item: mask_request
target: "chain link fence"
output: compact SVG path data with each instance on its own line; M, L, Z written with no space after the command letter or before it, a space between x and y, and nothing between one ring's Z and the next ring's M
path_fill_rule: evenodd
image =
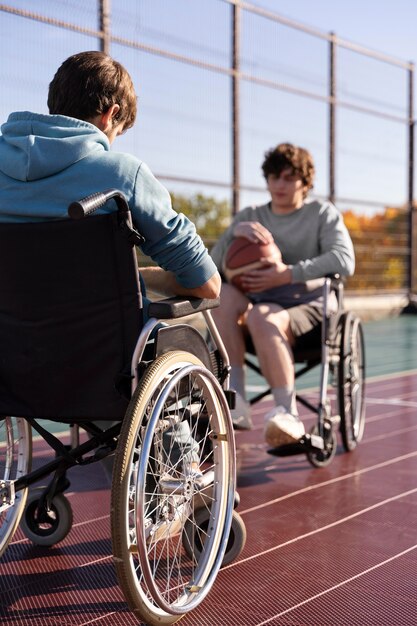
M416 293L417 275L412 262L415 247L413 223L413 137L414 131L413 64L392 58L291 20L246 2L235 0L131 0L44 0L39 6L31 0L12 0L0 6L0 77L3 88L0 109L2 121L13 109L46 112L47 87L57 67L67 56L81 50L103 49L123 63L132 75L139 95L139 116L136 126L118 141L115 149L132 152L147 163L172 193L175 207L191 215L209 246L227 224L232 214L245 206L268 200L260 168L265 151L284 140L309 148L316 160L317 178L313 194L320 199L331 199L343 213L357 250L357 274L347 282L348 291L365 293Z

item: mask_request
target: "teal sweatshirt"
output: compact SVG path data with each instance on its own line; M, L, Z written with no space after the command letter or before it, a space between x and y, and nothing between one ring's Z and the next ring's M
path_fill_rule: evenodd
M25 222L67 218L67 208L70 203L93 193L115 188L124 194L130 207L134 224L146 241L140 246L145 255L150 256L157 265L174 273L178 282L185 288L201 287L215 272L216 268L194 226L184 215L176 213L172 208L169 193L153 176L147 165L132 155L110 151L110 145L106 135L91 123L60 115L44 115L27 112L17 112L10 115L7 122L1 126L0 145L0 222ZM115 210L114 200L96 213L103 213Z

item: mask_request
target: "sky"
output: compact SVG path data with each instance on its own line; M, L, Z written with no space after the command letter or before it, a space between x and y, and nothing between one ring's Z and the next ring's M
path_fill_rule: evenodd
M340 37L395 57L402 60L417 62L417 39L416 35L417 13L417 3L413 0L341 0L293 0L289 3L279 0L255 0L252 4L274 12L325 32L334 32Z
M114 44L110 52L127 67L135 83L139 98L139 115L135 127L116 142L114 149L131 152L147 162L170 190L188 194L203 191L219 198L231 198L227 187L231 179L231 82L228 76ZM242 206L266 200L260 167L265 150L282 141L291 141L311 149L316 162L317 178L314 192L325 197L328 191L328 106L321 101L243 81L241 85L241 177L243 185L257 189L242 193ZM404 204L407 193L407 131L404 123L340 108L337 114L336 171L336 190L340 199L358 199L358 210L371 211L380 206ZM230 4L221 0L111 0L113 34L223 67L230 64ZM46 113L46 95L48 84L60 62L72 53L98 47L95 38L0 12L0 94L0 119L5 120L9 111L28 109ZM294 0L290 3L279 0L253 0L253 4L313 27L324 33L333 31L340 37L406 61L417 60L417 3L411 0L398 0L394 3L386 0ZM309 90L320 97L327 95L328 47L326 42L244 11L241 32L241 71L266 81L277 81L292 88ZM407 101L407 75L403 69L372 60L345 49L337 49L337 86L339 98L354 105L369 107L398 118L405 118ZM96 29L96 0L10 0L4 4ZM206 186L196 183L175 183L170 179L175 176L218 183ZM348 209L353 203L340 201L337 206Z

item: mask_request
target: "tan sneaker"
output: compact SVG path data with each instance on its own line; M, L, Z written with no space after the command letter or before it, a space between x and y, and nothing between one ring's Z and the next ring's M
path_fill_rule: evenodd
M266 414L265 418L264 433L265 439L269 446L274 448L285 445L296 443L305 433L304 425L298 417L288 413L284 407L278 406Z

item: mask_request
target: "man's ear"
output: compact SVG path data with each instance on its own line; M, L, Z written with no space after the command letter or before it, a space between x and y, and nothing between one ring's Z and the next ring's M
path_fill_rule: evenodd
M100 114L100 126L97 126L104 132L110 130L113 126L113 119L120 109L119 105L115 103L104 113Z

